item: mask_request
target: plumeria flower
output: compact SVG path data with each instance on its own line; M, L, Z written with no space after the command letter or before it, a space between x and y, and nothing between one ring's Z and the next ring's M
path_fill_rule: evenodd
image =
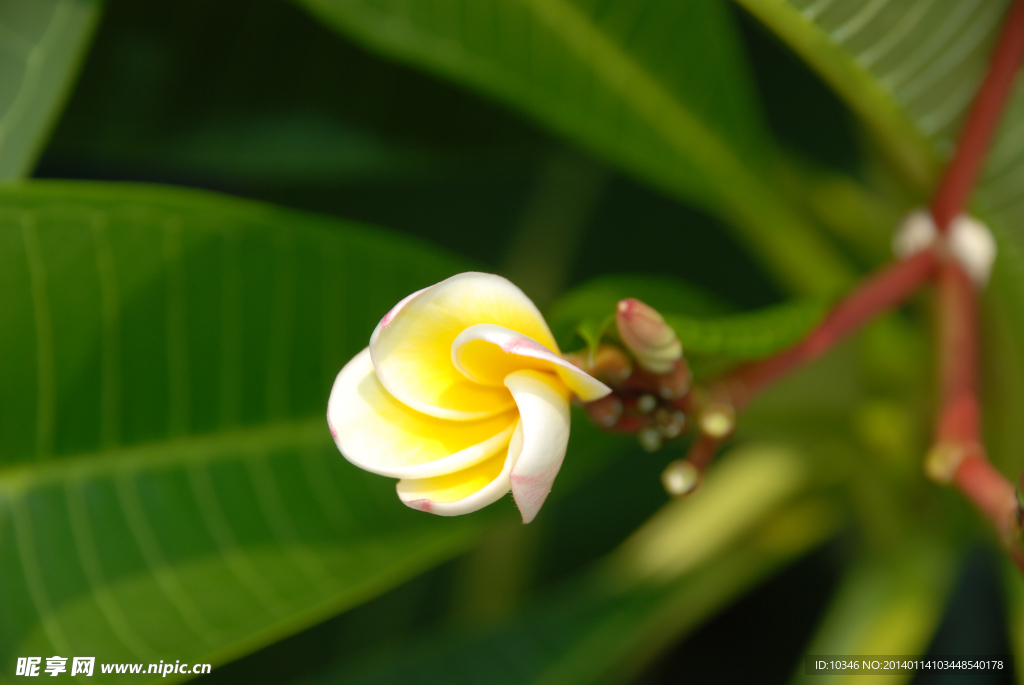
M526 523L535 517L549 493L565 455L570 429L569 401L573 394L588 402L610 394L610 388L562 358L554 338L536 306L512 283L498 275L463 273L411 295L397 304L377 325L368 347L354 357L336 377L326 414L332 434L345 459L366 470L398 479L398 497L409 507L447 516L472 512L494 502L510 491Z

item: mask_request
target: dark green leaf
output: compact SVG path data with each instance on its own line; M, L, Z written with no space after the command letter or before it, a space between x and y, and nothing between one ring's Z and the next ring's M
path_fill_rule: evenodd
M670 644L772 571L801 554L835 530L838 511L821 500L804 500L786 507L786 503L808 483L792 452L750 447L710 474L701 498L669 504L605 561L545 595L504 623L484 629L457 629L425 636L398 651L377 651L355 662L340 664L311 682L388 683L409 680L424 683L549 683L553 685L624 682Z
M0 5L0 180L16 179L30 173L66 93L70 87L101 10L101 0L10 0Z
M685 349L695 354L725 356L739 360L764 357L791 346L807 335L828 311L828 300L818 299L787 303L757 311L716 318L702 319L675 315L670 313L665 315L666 322L675 330Z
M823 291L842 283L849 274L842 261L764 179L774 153L757 109L743 65L735 32L724 4L716 0L683 3L661 0L640 6L626 0L599 5L568 0L480 0L467 6L453 0L425 4L388 0L301 0L316 16L374 49L458 81L526 111L545 125L594 150L637 175L701 205L737 227L783 282L802 290Z
M362 472L344 461L332 443L323 414L333 377L350 356L364 346L378 318L405 295L465 268L461 262L404 238L339 221L204 193L124 185L46 183L0 189L0 417L0 659L6 674L18 655L95 655L101 660L151 663L163 658L220 663L373 596L468 546L492 513L446 520L407 510L396 498L391 480Z

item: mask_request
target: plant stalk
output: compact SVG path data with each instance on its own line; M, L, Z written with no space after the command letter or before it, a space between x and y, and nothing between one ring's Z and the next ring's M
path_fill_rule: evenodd
M711 398L729 403L737 410L746 405L755 394L794 369L817 358L873 317L902 303L934 275L936 264L935 253L930 250L925 250L908 259L890 264L866 279L861 285L843 299L807 337L795 346L771 357L743 365L727 374L713 385L710 391Z
M940 407L933 450L960 456L961 461L954 467L951 482L977 510L989 519L1014 561L1024 572L1024 556L1016 514L1017 502L1014 487L988 460L981 438L980 400L978 395L979 337L976 288L957 261L947 255L938 271L940 394ZM941 233L947 232L952 221L964 211L1024 58L1024 0L1015 0L1008 11L989 65L989 69L973 103L954 156L941 181L931 207L932 216Z
M941 232L945 232L952 220L963 212L973 189L989 146L1013 87L1015 78L1024 57L1024 0L1015 0L1007 13L990 61L988 72L974 100L958 142L954 156L947 168L933 197L932 212L935 223Z

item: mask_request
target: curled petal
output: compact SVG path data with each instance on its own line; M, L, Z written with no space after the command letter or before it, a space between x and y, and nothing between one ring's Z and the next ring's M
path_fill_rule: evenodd
M364 349L341 370L333 386L328 406L328 422L338 447L349 461L363 469L386 476L405 478L425 478L449 473L472 466L499 454L503 456L518 419L514 410L481 420L454 422L425 415L405 406L388 393L376 377L368 349Z
M401 402L423 413L440 418L464 421L498 415L514 407L514 402L507 388L472 382L453 365L451 351L452 343L462 331L476 324L496 324L518 332L557 352L558 348L543 318L533 303L511 282L498 276L479 273L464 273L445 280L406 299L382 320L371 337L370 348L375 370L384 387Z
M530 369L555 373L577 395L585 402L596 400L610 393L610 388L535 340L505 327L493 324L476 324L462 331L452 343L451 358L455 367L469 379L485 385L505 387L505 377L518 370Z
M444 516L453 516L473 512L497 501L510 490L510 474L515 456L521 452L522 434L521 424L516 425L507 453L499 454L468 468L447 475L421 479L403 479L396 485L399 498L409 507Z
M562 463L568 443L570 423L569 401L565 386L554 375L533 370L522 370L511 373L505 381L519 407L522 435L521 448L515 456L511 445L509 452L514 458L511 474L511 491L525 523L532 521L544 503Z

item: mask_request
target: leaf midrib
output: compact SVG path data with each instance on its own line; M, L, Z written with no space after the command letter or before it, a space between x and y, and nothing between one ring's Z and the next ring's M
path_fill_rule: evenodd
M85 479L95 476L137 471L142 468L153 469L197 463L204 463L233 454L265 454L280 448L320 447L330 442L331 438L325 418L318 418L284 421L262 426L229 430L208 434L192 435L136 445L58 456L45 462L25 462L0 468L0 495L17 496L34 487Z

